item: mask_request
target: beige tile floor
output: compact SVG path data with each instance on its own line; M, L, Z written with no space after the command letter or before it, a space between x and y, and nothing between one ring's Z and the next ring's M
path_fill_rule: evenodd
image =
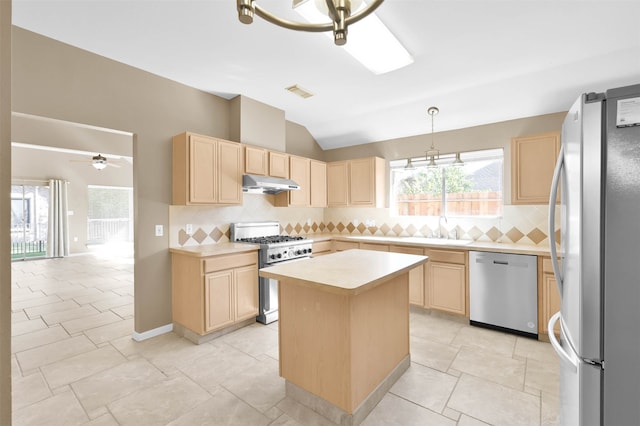
M151 425L329 425L328 421L285 396L283 379L278 376L277 322L268 326L255 324L199 346L170 333L138 343L131 339L133 323L133 266L130 256L113 257L95 253L67 258L13 263L13 334L13 422L17 425ZM363 425L557 425L559 362L549 344L469 326L462 322L434 314L411 312L411 366L365 420Z

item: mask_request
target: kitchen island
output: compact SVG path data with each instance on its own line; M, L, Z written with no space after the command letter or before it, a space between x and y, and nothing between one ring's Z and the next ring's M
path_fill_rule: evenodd
M340 425L355 425L360 423L377 404L387 391L409 366L409 271L428 261L426 256L364 250L349 250L324 256L264 268L258 273L262 276L279 280L279 350L280 374L286 381L286 394Z

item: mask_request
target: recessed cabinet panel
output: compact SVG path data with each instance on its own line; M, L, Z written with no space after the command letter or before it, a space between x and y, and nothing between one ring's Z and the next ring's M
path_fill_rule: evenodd
M189 145L190 177L189 194L190 202L193 203L211 204L216 202L216 182L214 165L216 164L216 142L209 139L191 135Z
M548 204L553 173L560 146L560 132L554 132L538 135L513 138L511 142L511 168L512 204Z
M310 160L310 207L327 207L327 164L316 160Z
M230 325L234 322L233 305L233 270L228 270L211 274L206 277L205 284L205 332L212 331Z
M268 174L268 152L266 149L249 146L245 146L245 165L244 170L245 174L264 175Z
M464 265L458 265L435 262L430 262L429 266L430 270L429 278L430 284L430 292L429 299L431 308L462 315L466 315L466 269Z
M235 320L238 321L253 317L255 317L258 313L258 283L256 277L258 272L256 264L255 265L239 268L234 271L235 275L236 301L235 305L236 311Z
M332 162L327 164L327 201L329 207L344 207L348 206L348 178L348 163L345 161L341 161L337 162Z
M290 179L297 183L301 188L298 190L288 192L289 198L289 206L306 207L310 206L310 160L306 158L291 156L289 164L289 171Z
M269 175L274 177L289 178L289 154L271 151L269 153Z
M242 155L241 146L236 143L219 140L217 142L219 159L217 168L218 172L218 203L223 204L242 204L242 188L238 183L242 179L240 173L242 166Z
M422 307L425 307L425 282L424 278L425 270L425 265L423 264L409 271L409 300L410 304ZM419 255L424 255L424 251L423 248L399 246L391 246L390 251L392 252Z

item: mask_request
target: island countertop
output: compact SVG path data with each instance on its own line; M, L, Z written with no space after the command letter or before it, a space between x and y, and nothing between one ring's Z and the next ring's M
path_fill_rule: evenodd
M321 286L323 290L336 293L351 294L357 294L367 290L394 277L402 274L426 262L429 258L425 256L388 252L381 252L355 249L346 251L338 252L323 256L291 262L260 269L259 276L280 280L287 279L294 279L298 285L303 285L316 287Z

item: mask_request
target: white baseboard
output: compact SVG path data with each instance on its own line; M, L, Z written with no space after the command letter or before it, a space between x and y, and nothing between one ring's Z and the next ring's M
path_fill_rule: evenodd
M173 329L173 324L169 324L150 330L141 333L133 332L131 337L136 341L141 341L145 340L167 333L171 332Z

